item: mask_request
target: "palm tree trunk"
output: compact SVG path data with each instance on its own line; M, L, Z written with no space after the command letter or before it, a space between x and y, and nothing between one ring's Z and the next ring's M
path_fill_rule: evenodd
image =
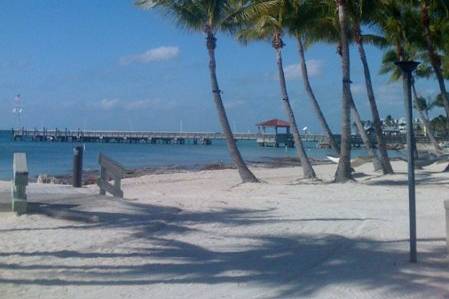
M428 55L439 85L440 90L443 100L444 107L448 121L449 121L449 97L446 89L444 77L441 68L441 58L435 50L433 41L431 36L430 27L430 23L428 3L424 0L425 1L421 1L421 20L424 29L423 34L425 39Z
M229 124L225 109L223 104L216 74L216 62L215 57L216 39L213 33L210 30L207 34L207 46L209 57L209 65L211 85L214 100L218 114L220 123L222 127L225 137L229 153L239 172L242 182L260 182L248 168L243 160L239 150L238 149Z
M308 158L303 145L300 135L292 108L289 101L284 71L283 67L282 58L281 47L275 48L276 52L276 61L278 68L280 86L281 90L282 100L286 113L288 117L292 132L298 157L301 163L303 171L303 176L306 178L316 178L316 175L312 166Z
M382 164L376 154L371 141L365 130L359 113L352 98L351 99L351 111L357 128L368 153L368 155L373 161L374 170L377 171L383 169Z
M418 97L415 84L416 83L412 82L412 88L413 94L415 101L415 105L418 112L426 130L426 134L429 139L433 145L436 153L439 155L441 155L443 151L442 150L439 144L435 138L433 134L433 133L430 122L427 116L423 110L421 110L418 104Z
M357 25L355 37L357 44L360 57L363 66L366 88L371 111L378 149L380 157L380 161L382 165L382 169L384 174L390 174L394 173L393 169L390 162L387 151L385 141L383 135L382 126L380 118L373 89L369 66L367 60L365 51L363 41L360 34L360 25Z
M316 98L313 90L310 83L305 57L305 52L301 36L297 34L297 38L300 60L301 70L305 89L311 102L319 121L321 126L325 133L327 137L330 147L338 154L340 153L340 149L338 148L337 143L333 134L326 120L318 102Z
M345 182L352 179L350 162L351 156L351 135L350 112L351 95L350 84L350 63L347 25L346 2L345 0L336 0L339 18L340 28L342 63L342 84L343 92L341 117L342 115L341 128L340 157L338 167L335 176L335 182Z

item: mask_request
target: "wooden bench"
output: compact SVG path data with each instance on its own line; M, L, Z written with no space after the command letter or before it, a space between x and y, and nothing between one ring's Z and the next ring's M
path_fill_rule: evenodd
M105 195L106 192L111 194L115 197L123 198L123 192L121 189L121 181L125 174L126 170L121 164L115 161L100 153L98 160L100 167L100 178L97 179L97 185L99 186L101 195ZM112 178L113 184L109 183Z
M26 187L28 184L28 171L26 153L14 153L13 160L13 174L12 191L11 189L12 197L12 210L19 215L25 214L27 211L27 202Z

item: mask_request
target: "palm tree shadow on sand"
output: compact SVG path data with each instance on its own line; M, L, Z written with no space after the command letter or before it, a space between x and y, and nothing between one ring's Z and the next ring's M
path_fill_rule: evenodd
M127 212L93 212L80 209L81 205L36 203L34 207L35 213L64 219L71 211L80 217L69 217L70 225L58 227L47 227L49 231L55 230L76 229L83 231L93 229L129 229L128 239L107 248L93 246L83 251L67 250L23 252L0 252L0 271L8 274L0 278L0 287L4 284L51 286L67 285L78 286L129 286L159 284L185 285L196 284L206 284L211 285L228 284L232 287L248 285L266 290L266 298L309 296L319 293L322 289L343 284L359 286L364 289L380 288L390 296L418 294L424 290L437 294L448 294L448 289L441 286L448 286L447 264L440 261L445 258L446 251L442 239L420 239L420 244L432 244L431 248L420 254L420 265L409 264L406 250L408 240L379 241L366 238L351 238L339 235L321 234L317 235L297 234L274 235L270 234L239 234L239 227L269 223L274 224L285 222L295 225L307 222L329 222L329 226L341 222L361 222L378 219L358 218L320 218L284 219L277 217L269 210L227 209L203 212L193 212L176 208L127 202L123 201ZM252 241L224 250L218 250L204 246L201 238L191 242L181 238L198 232L198 224L226 225L231 227L232 235L225 234L221 237ZM7 262L13 255L24 259L19 263ZM67 211L61 214L49 213L50 209ZM16 229L1 231L14 233ZM21 234L27 231L23 229L17 229ZM29 228L29 234L36 228Z

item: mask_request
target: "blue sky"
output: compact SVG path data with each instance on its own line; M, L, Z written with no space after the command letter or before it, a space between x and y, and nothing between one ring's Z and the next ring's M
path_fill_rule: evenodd
M15 94L21 94L24 108L22 125L29 127L147 130L179 130L181 120L184 131L220 131L210 92L207 55L203 34L183 31L157 11L142 11L133 6L133 0L26 0L22 1L3 1L0 16L2 23L0 55L0 128L11 128L17 123L12 112ZM230 122L236 131L255 131L255 122L272 118L285 119L281 105L273 50L267 42L260 42L242 46L228 36L219 35L217 48L218 76ZM334 129L338 130L341 93L341 74L339 60L334 46L319 44L309 49L306 54L310 68L312 84L326 116ZM290 96L299 126L307 126L317 133L321 131L305 94L297 65L298 57L295 40L286 39L284 58ZM389 83L388 78L377 75L382 54L378 49L367 48L374 79L376 93L382 115L402 116L402 85ZM364 87L358 52L352 51L352 75L354 96L364 119L370 117ZM436 94L435 82L419 82L419 90L426 95Z

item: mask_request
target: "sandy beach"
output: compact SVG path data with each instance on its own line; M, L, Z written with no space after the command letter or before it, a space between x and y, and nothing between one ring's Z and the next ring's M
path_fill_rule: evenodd
M440 172L446 165L438 164L417 171L417 199L419 264L408 263L408 207L406 183L406 163L397 161L393 164L396 175L382 176L373 172L370 163L356 169L357 182L342 184L330 184L336 165L316 165L321 182L300 180L300 167L280 168L252 168L257 176L263 179L263 184L240 184L237 172L231 169L149 175L123 180L125 200L99 196L95 185L79 189L59 185L31 184L28 189L29 199L36 213L18 217L10 213L0 213L0 298L305 298L449 298L449 268L445 238L445 223L443 203L449 190L449 174ZM1 182L0 191L9 191L9 182Z

